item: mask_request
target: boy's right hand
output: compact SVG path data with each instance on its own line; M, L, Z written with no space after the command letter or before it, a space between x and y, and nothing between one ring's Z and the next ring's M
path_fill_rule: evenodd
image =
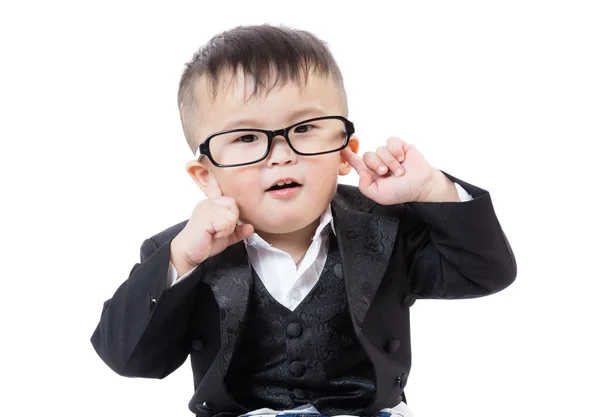
M172 240L170 247L170 261L174 265L179 277L194 268L208 258L221 252L228 247L248 237L254 233L253 225L247 224L236 225L240 216L236 201L232 197L220 196L200 201L195 207L191 216L183 230Z

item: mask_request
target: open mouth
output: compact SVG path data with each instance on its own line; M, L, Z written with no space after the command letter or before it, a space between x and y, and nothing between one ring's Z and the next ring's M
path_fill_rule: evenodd
M299 184L294 181L286 181L282 182L279 182L275 184L266 190L267 191L273 191L285 189L290 188L301 187L301 184Z

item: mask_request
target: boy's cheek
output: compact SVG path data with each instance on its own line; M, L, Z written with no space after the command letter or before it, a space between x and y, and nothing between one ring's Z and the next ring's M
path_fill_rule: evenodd
M231 171L224 173L217 178L222 190L225 195L232 197L239 203L243 200L246 200L254 195L259 195L261 186L259 179L254 175L246 170L230 168L225 168Z

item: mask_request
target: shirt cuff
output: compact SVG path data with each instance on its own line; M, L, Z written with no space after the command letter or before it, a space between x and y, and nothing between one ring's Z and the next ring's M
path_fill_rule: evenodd
M169 261L169 268L167 273L166 288L168 288L174 285L187 277L192 274L192 273L197 267L197 266L187 272L177 279L177 275L178 275L177 271L173 264Z
M473 200L473 198L462 186L455 182L454 183L455 185L460 198L462 203L463 202Z

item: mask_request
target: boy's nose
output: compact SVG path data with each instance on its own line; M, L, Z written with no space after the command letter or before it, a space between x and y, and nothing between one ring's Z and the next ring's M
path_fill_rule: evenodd
M277 136L273 138L272 145L268 156L267 157L267 166L286 164L296 162L297 154L291 149L284 136Z

